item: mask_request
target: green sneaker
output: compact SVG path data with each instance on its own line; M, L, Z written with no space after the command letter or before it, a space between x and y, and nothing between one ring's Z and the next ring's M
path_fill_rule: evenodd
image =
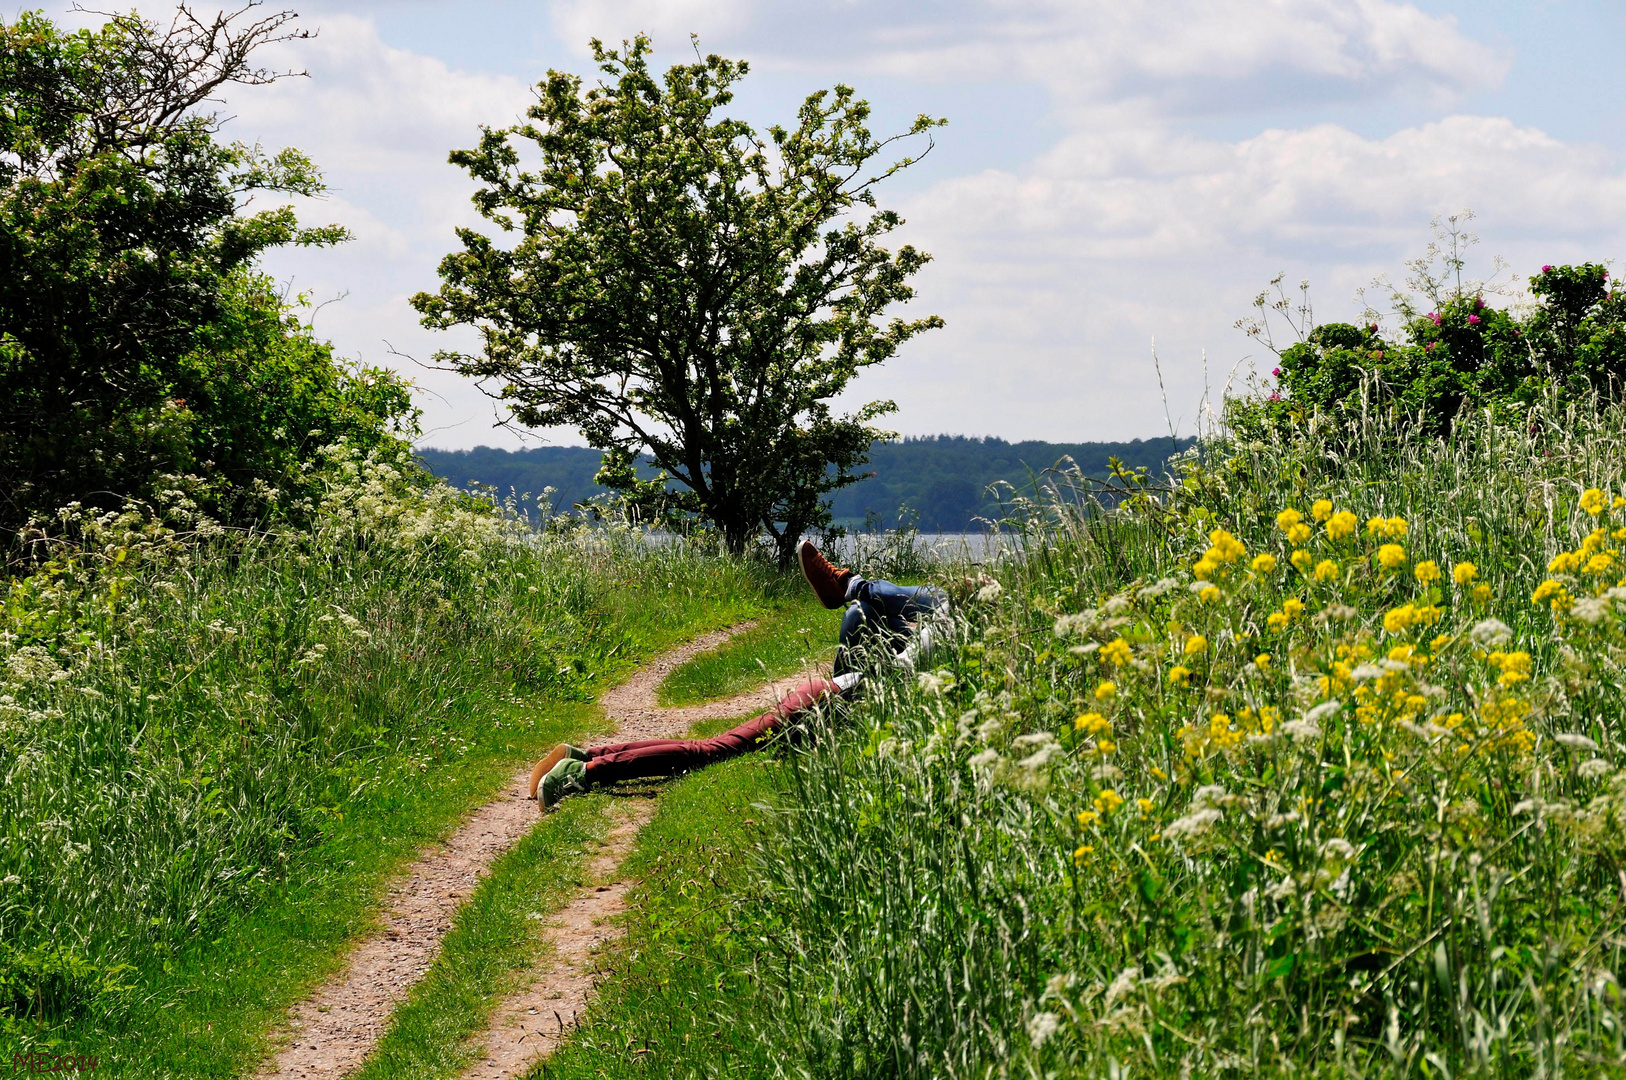
M586 793L588 789L585 762L568 757L558 762L541 780L538 796L544 810L551 809L566 796Z
M530 776L528 798L533 799L537 798L537 791L542 777L552 770L560 761L568 758L580 761L588 761L588 755L586 751L565 743L560 743L547 755L536 763Z

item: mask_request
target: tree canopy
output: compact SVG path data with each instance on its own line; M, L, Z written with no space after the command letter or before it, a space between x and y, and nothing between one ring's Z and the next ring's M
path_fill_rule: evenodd
M443 258L439 293L421 293L412 300L430 328L475 325L484 339L480 356L443 350L436 359L466 374L494 382L517 422L533 427L574 426L606 456L599 480L643 506L709 521L736 552L766 531L786 559L801 533L828 520L827 493L853 482L878 431L870 423L896 407L881 400L839 416L829 406L861 369L886 361L907 340L942 323L934 316L908 320L885 313L915 296L909 280L930 258L909 245L890 253L879 241L903 222L875 201L874 186L918 158L871 166L896 140L928 134L940 121L922 116L900 135L878 139L868 128L869 106L844 85L808 96L791 127L773 126L764 137L746 123L719 115L749 66L715 56L671 67L661 81L649 71L650 41L641 35L620 51L591 44L605 80L587 90L578 76L550 70L524 124L485 129L478 146L450 156L483 185L473 198L482 215L518 242L506 247L474 229L459 229L462 249ZM665 475L641 480L633 464L647 453ZM529 143L536 160L524 161L516 145Z
M0 24L0 536L71 500L109 507L189 486L192 500L228 517L253 517L300 480L312 443L346 434L379 439L412 416L404 385L388 373L348 371L292 318L271 284L253 269L257 255L280 244L334 244L346 236L340 227L303 228L286 204L250 212L255 193L321 194L321 174L303 154L218 141L218 117L205 106L225 84L264 84L284 75L253 65L253 52L268 42L298 37L287 12L254 19L254 5L204 19L182 6L167 29L134 15L116 16L99 29L66 33L37 12Z

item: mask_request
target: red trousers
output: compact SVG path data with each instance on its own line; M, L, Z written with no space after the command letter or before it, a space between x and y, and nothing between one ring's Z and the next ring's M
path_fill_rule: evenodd
M591 784L606 784L645 777L673 775L727 759L755 749L800 714L836 694L838 690L834 684L822 678L806 681L786 695L775 707L720 735L704 740L647 740L589 748L585 779Z

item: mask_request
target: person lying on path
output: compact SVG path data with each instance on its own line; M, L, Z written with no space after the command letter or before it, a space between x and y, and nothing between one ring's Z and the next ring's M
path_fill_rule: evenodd
M862 662L878 646L897 663L912 667L916 655L930 647L930 629L921 623L946 607L946 596L933 586L908 587L862 578L850 569L833 566L810 541L799 543L797 557L805 578L826 609L845 606L831 678L809 678L785 695L774 707L721 735L701 740L656 739L582 749L562 743L533 768L530 794L549 810L564 797L623 780L669 776L699 768L761 747L775 734L791 726L811 710L852 693L862 681Z

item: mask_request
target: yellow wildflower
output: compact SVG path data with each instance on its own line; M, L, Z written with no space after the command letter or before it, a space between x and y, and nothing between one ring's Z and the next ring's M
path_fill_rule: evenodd
M1429 605L1420 606L1409 603L1394 608L1384 614L1383 623L1385 631L1392 634L1404 633L1413 627L1431 625L1439 621L1441 613L1439 608Z
M1105 738L1101 738L1097 740L1096 750L1103 755L1111 753L1116 750L1116 744L1112 740Z
M1200 600L1206 603L1215 603L1221 598L1222 594L1220 590L1214 586L1210 585L1200 591L1198 595Z
M1215 530L1208 535L1212 546L1204 556L1221 563L1233 562L1245 553L1245 547L1227 530Z
M1468 560L1456 564L1453 570L1453 579L1457 585L1462 586L1468 585L1477 579L1479 571L1476 565Z
M1587 574L1601 574L1609 572L1614 567L1614 558L1610 552L1602 552L1591 557L1583 569Z
M1401 545L1391 543L1382 545L1379 549L1377 556L1379 562L1385 569L1394 570L1400 567L1405 561L1406 557L1405 550Z
M1596 488L1589 488L1583 492L1580 498L1580 507L1590 515L1597 516L1602 512L1606 505L1606 498L1603 492Z
M1421 584L1428 585L1439 579L1440 575L1440 570L1436 562L1429 560L1425 560L1416 564L1414 568L1414 575Z
M1120 666L1129 662L1133 655L1131 646L1125 639L1119 637L1100 648L1100 654L1103 659Z
M1074 722L1075 729L1090 735L1097 735L1111 730L1111 722L1098 712L1089 712L1079 715Z
M1110 681L1104 681L1094 689L1094 696L1097 701L1108 701L1114 699L1117 695L1117 689L1115 683Z
M1177 686L1185 686L1192 672L1189 668L1181 665L1176 665L1169 670L1168 677L1170 684Z
M1547 569L1549 573L1558 574L1569 574L1579 567L1582 561L1580 553L1565 551L1556 556L1549 562Z
M1302 549L1293 551L1290 560L1293 566L1302 572L1308 572L1315 560L1311 553Z
M1287 615L1289 619L1294 618L1303 612L1304 606L1302 601L1294 597L1291 597L1283 601L1282 608L1283 613Z
M1327 558L1316 564L1312 576L1318 582L1330 582L1337 579L1339 572L1339 567L1336 561Z
M1081 845L1073 852L1073 860L1076 865L1081 865L1086 862L1093 851L1093 846L1089 845Z
M1531 668L1531 659L1528 653L1522 651L1512 652L1492 651L1486 660L1501 673L1497 681L1504 686L1511 686L1530 678Z
M1267 653L1261 653L1255 657L1254 662L1255 666L1261 670L1267 670L1271 661L1271 655Z
M1267 628L1273 631L1278 631L1285 627L1289 621L1288 616L1283 613L1279 612L1272 612L1267 618Z
M1094 804L1098 812L1106 815L1116 811L1125 800L1112 789L1108 788L1099 793L1094 800Z
M1219 564L1210 558L1206 556L1193 565L1193 574L1196 580L1203 581L1209 581L1219 569Z
M1149 769L1149 771L1154 777L1160 781L1167 781L1167 774L1159 768L1154 766Z
M1333 505L1331 501L1326 499L1316 500L1312 507L1312 517L1317 522L1324 522L1332 515L1333 509Z
M1338 540L1350 536L1355 532L1359 521L1353 513L1346 511L1341 511L1332 515L1326 525L1326 531L1329 539Z
M1567 592L1563 584L1553 579L1547 579L1538 586L1531 596L1532 602L1539 604L1550 600L1556 605L1567 597Z
M1083 827L1087 827L1094 823L1100 815L1094 811L1086 810L1080 812L1076 815L1076 819L1079 826Z
M1151 799L1142 797L1135 800L1137 806L1141 813L1149 815L1154 808L1154 803Z
M1261 553L1253 559L1251 565L1253 570L1263 573L1272 573L1276 568L1277 562L1274 556L1268 553Z
M1302 515L1295 509L1289 508L1280 512L1276 518L1277 525L1282 531L1287 532L1302 521Z
M1472 599L1477 603L1481 604L1488 603L1492 596L1492 590L1488 584L1481 583L1475 586L1472 592Z
M1300 546L1310 539L1312 531L1309 525L1300 523L1292 526L1286 530L1286 535L1289 542L1296 547Z
M1184 653L1188 656L1194 656L1205 652L1208 646L1207 640L1203 635L1197 634L1187 639L1184 646Z

